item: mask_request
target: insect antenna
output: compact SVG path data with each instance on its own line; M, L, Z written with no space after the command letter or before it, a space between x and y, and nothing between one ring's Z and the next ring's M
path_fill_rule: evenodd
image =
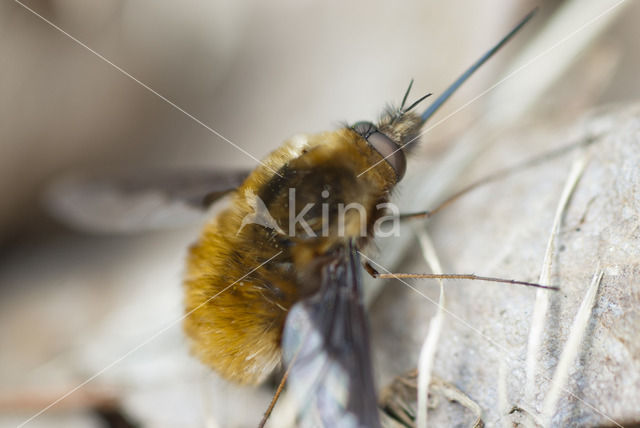
M403 109L414 82L414 79L411 79L410 83L403 97L402 102L400 106L400 111L403 111Z
M429 93L419 99L413 103L405 109L404 107L411 89L415 79L411 79L410 83L404 95L400 106L397 110L392 113L392 118L390 123L393 124L396 120L400 119L403 115L410 111L417 105L422 101L431 95L431 93ZM393 110L391 107L389 110Z
M420 103L427 98L433 94L431 93L427 93L427 94L423 96L416 101L410 106L403 110L402 109L402 114L404 114L410 111L414 108Z
M530 12L504 37L493 47L488 51L471 66L452 84L421 114L421 119L424 124L460 86L478 69L490 58L508 41L532 18L537 11L537 7Z

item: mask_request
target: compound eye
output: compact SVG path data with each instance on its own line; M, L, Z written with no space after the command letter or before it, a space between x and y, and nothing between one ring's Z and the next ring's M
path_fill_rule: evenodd
M355 123L352 127L353 130L364 138L367 139L373 132L377 132L378 131L374 124L370 122L362 121Z
M402 179L406 170L406 157L403 150L396 143L383 133L379 132L375 126L369 122L358 122L352 126L352 129L364 138L372 148L378 152L393 169L399 182Z

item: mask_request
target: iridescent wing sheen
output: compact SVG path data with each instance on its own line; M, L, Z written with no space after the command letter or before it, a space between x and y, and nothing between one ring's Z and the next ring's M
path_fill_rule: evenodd
M74 228L89 232L110 233L127 233L146 230L165 229L188 225L202 220L203 214L211 204L240 185L252 170L206 171L190 170L164 171L152 170L123 173L72 175L54 181L45 194L45 204L48 211L62 222Z
M316 294L296 304L289 313L283 335L283 353L287 365L291 365L288 383L289 388L298 402L300 425L306 427L319 427L376 428L380 426L370 353L368 321L362 299L361 263L355 245L351 243L338 251L322 268L321 287Z

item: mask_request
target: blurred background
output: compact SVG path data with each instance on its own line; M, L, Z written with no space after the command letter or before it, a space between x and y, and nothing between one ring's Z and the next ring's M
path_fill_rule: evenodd
M102 409L117 408L141 426L255 426L270 399L270 388L251 390L225 384L189 357L179 325L172 322L182 313L180 284L185 247L196 239L199 226L130 236L93 236L75 232L48 217L42 203L43 191L55 178L74 171L109 170L252 167L256 162L117 69L116 65L260 160L292 134L333 129L341 123L376 118L386 103L399 103L411 78L415 79L413 98L431 91L436 95L534 6L541 7L535 19L464 87L438 115L444 117L507 75L508 65L563 7L577 2L549 1L417 1L397 3L285 1L269 2L220 0L171 2L164 0L24 0L23 5L10 1L0 3L0 382L0 425L17 426L95 374L100 375L25 426L101 426L120 417ZM529 119L532 124L573 120L592 107L640 100L640 59L638 55L640 4L628 1L607 15L608 21L585 49L570 53L576 58L560 80L541 97ZM488 104L480 99L431 131L409 169L426 169L447 150L448 141L482 119ZM561 26L567 36L618 3L614 1L585 1Z

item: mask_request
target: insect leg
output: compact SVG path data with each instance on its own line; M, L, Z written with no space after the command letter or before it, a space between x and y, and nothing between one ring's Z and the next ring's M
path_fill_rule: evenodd
M291 363L288 367L283 376L273 397L258 426L258 428L264 428L264 427L274 408L283 390L290 372L290 370L297 356L297 353L293 359Z
M513 166L504 168L488 175L463 188L446 199L434 208L432 210L428 210L404 214L400 214L399 219L404 220L410 219L429 218L466 194L479 187L499 180L507 177L513 174L538 165L566 154L580 147L585 147L597 141L597 136L591 136L579 141L570 143L561 147L531 158Z
M492 277L481 276L473 274L437 274L415 273L381 273L376 276L376 278L385 279L399 279L403 278L414 279L463 279L484 281L528 286L538 288L553 290L559 290L559 287L546 285L524 281Z
M379 272L367 261L364 262L363 266L366 272L370 274L370 276L374 278L378 278L379 276Z

